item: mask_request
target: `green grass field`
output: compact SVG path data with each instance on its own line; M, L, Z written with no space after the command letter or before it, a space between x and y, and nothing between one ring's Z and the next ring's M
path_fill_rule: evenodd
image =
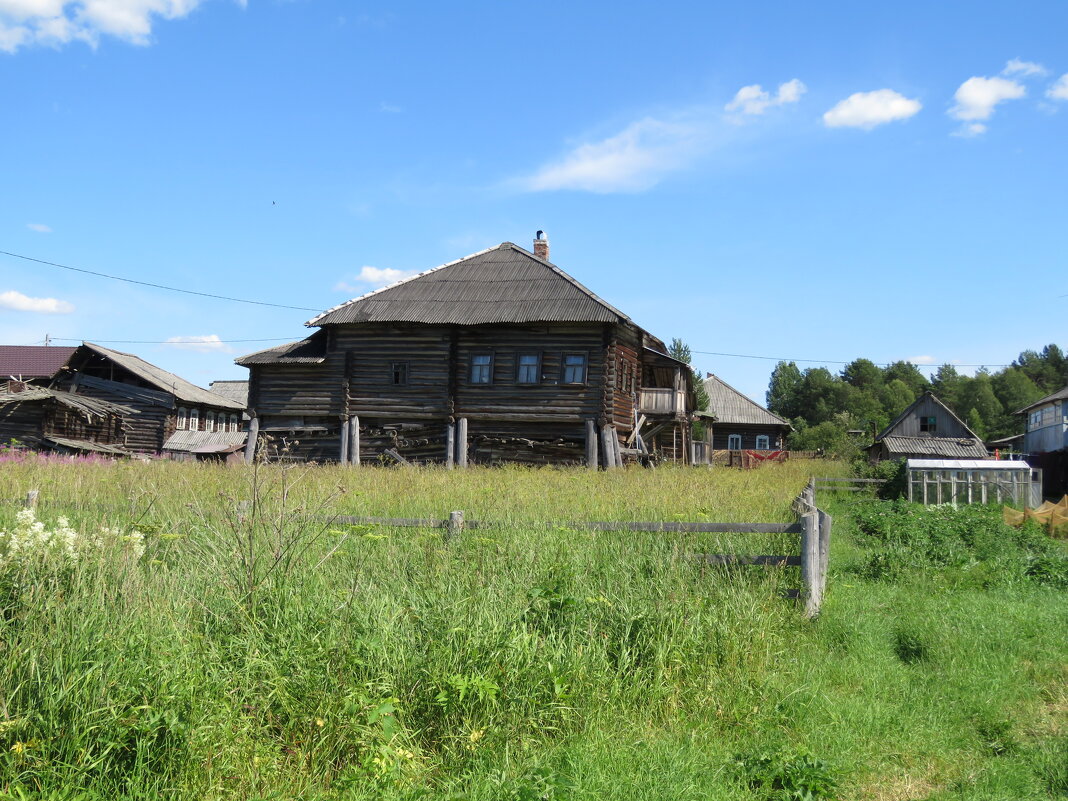
M800 585L796 569L710 569L685 558L695 552L784 553L792 541L784 535L678 535L588 531L566 525L579 520L792 521L789 505L811 474L845 475L841 464L801 461L749 471L666 469L601 473L547 469L240 469L180 464L5 464L0 474L0 500L41 491L38 518L51 530L63 514L89 544L75 559L63 551L7 561L0 572L0 792L15 798L340 799L1048 799L1068 794L1068 595L1056 571L1064 552L1029 535L977 544L966 520L957 539L884 541L870 535L872 507L820 496L836 518L827 602L819 619L808 622L780 591ZM444 518L455 508L498 527L471 530L449 543L438 529L343 526L319 520L330 514ZM15 531L18 504L0 505L0 531ZM883 569L904 558L908 570Z

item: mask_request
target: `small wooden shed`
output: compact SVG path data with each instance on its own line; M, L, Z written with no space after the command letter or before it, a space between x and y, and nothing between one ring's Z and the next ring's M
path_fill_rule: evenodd
M947 406L932 393L928 391L910 405L876 437L874 443L868 448L870 461L914 458L919 459L929 458L983 460L987 459L988 453L981 437L976 434Z

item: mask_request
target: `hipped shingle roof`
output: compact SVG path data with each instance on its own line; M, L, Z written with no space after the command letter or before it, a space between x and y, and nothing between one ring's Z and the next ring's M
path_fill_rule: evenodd
M511 243L506 243L429 270L413 277L354 299L326 311L306 323L310 326L373 322L401 322L468 325L496 323L563 322L629 322L629 318L554 265Z

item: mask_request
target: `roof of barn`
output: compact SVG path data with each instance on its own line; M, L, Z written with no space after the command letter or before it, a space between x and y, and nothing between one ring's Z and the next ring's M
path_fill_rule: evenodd
M84 341L83 347L114 362L151 385L171 394L180 401L192 404L201 404L218 408L241 410L245 408L244 404L239 403L221 395L195 385L180 377L146 361L135 355L114 350Z

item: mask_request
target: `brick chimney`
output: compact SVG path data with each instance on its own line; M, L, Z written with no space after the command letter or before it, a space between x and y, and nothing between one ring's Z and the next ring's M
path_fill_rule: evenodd
M549 243L546 235L544 231L539 230L536 233L533 252L537 257L547 261L549 260Z

